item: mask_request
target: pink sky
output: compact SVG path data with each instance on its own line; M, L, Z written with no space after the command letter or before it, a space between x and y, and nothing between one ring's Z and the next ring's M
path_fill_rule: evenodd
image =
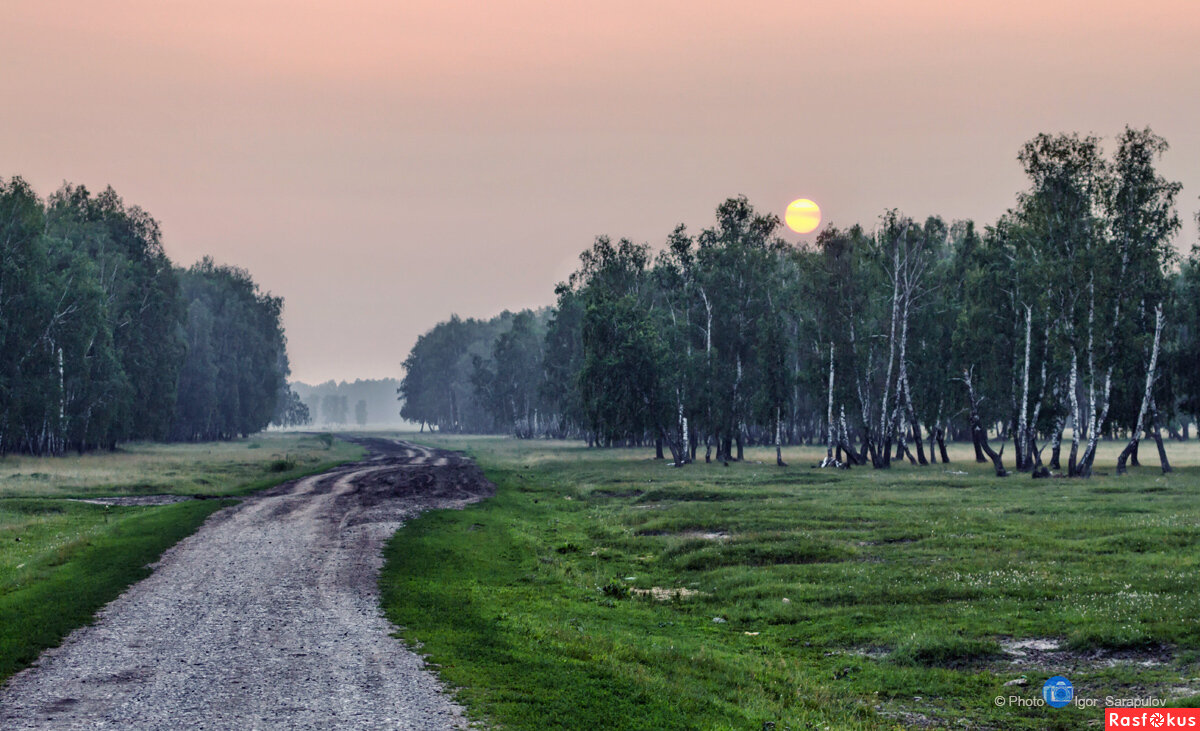
M872 224L885 208L989 222L1011 205L1024 184L1015 157L1019 144L1039 132L1078 131L1113 137L1125 124L1150 125L1173 145L1162 171L1185 184L1180 211L1188 219L1181 245L1195 241L1194 213L1200 193L1200 5L1185 1L841 2L417 2L214 0L208 2L11 0L0 13L0 176L23 175L46 195L66 179L99 189L109 184L161 220L171 258L186 265L205 254L247 268L264 287L284 297L294 377L304 380L394 376L417 335L452 312L476 317L553 302L553 285L573 269L577 255L599 232L660 243L677 222L701 229L720 200L737 193L778 214L796 196L820 202L827 222Z

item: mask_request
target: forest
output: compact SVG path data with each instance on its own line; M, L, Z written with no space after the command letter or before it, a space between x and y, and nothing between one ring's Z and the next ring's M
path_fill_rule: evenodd
M62 455L66 450L110 449L130 440L225 440L259 431L273 419L303 419L285 382L289 369L281 319L283 300L260 291L247 272L206 259L185 270L174 266L164 252L159 223L139 206L127 205L111 187L96 195L83 186L65 184L43 201L22 178L0 179L0 454Z
M1169 145L1150 129L1124 129L1110 154L1097 136L1042 133L1022 146L1017 157L1029 184L1003 216L987 227L933 216L921 221L889 209L874 226L825 227L811 245L791 246L781 237L779 217L757 211L744 196L720 204L713 224L694 234L680 224L659 247L601 236L580 257L579 269L555 289L557 304L547 311L506 313L487 321L451 317L420 337L404 364L401 415L425 429L584 439L594 446L653 445L679 466L696 460L740 460L746 444L774 444L780 465L782 444L825 445L823 466L887 468L896 459L924 465L947 461L946 440L973 441L977 461L989 461L1001 477L1013 469L1044 478L1053 470L1072 476L1090 476L1100 439L1124 440L1116 471L1138 463L1140 442L1153 439L1163 471L1171 470L1163 438L1185 439L1200 410L1200 250L1180 255L1179 184L1165 179L1157 168Z

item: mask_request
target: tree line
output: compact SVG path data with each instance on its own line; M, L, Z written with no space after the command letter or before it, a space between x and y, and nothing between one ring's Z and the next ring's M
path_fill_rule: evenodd
M1029 185L1000 219L981 229L971 221L917 220L891 209L871 228L826 226L810 246L792 247L779 236L781 222L739 196L718 206L715 223L695 234L677 226L656 253L646 244L600 236L582 256L580 269L556 288L557 304L547 313L507 313L488 322L450 318L421 337L407 359L400 391L405 418L444 430L581 438L597 446L654 444L678 465L699 459L739 460L746 444L774 444L781 465L783 444L824 444L824 465L888 467L895 459L925 464L948 461L947 440L965 440L1003 476L1010 467L1045 477L1052 469L1073 476L1091 475L1101 438L1125 440L1117 471L1137 462L1141 440L1154 440L1162 469L1170 470L1162 434L1183 439L1200 411L1200 253L1181 258L1172 244L1182 225L1175 205L1181 188L1156 169L1168 143L1148 129L1124 129L1110 155L1096 136L1038 134L1018 151Z
M275 416L277 403L286 399L287 354L281 321L282 299L261 292L245 270L218 265L208 258L187 269L176 268L164 253L159 223L139 206L127 205L111 187L96 195L83 186L65 184L43 201L22 178L0 179L0 455L15 452L54 456L70 449L114 448L124 441L226 439L259 431Z
M551 433L560 428L570 433L575 424L553 424L544 420L559 417L556 408L548 408L542 393L544 360L543 347L549 310L516 313L506 311L489 320L450 318L419 337L404 363L405 376L397 390L402 402L400 415L421 427L456 432L493 433L511 430L525 437L536 433ZM539 410L544 419L537 429L531 427Z
M377 425L410 426L401 419L395 396L399 381L393 378L357 379L353 381L328 381L314 385L301 382L291 382L291 388L305 406L312 422L333 427L349 424L360 426Z

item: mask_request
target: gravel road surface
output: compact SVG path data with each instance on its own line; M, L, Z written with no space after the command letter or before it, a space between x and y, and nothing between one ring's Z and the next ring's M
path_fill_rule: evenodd
M462 728L467 724L461 708L448 699L435 676L391 633L395 630L380 613L377 588L382 545L406 519L427 508L459 507L492 494L493 488L474 464L458 455L392 440L362 439L370 454L365 460L262 492L212 516L199 531L164 554L153 574L103 609L94 625L74 631L62 646L45 652L37 665L14 676L0 693L0 729L61 729L84 728L166 729L373 728L402 729Z

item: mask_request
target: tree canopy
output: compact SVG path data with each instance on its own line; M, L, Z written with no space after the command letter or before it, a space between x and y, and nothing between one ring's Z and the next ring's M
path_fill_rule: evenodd
M1180 184L1166 180L1156 167L1168 144L1149 129L1126 128L1109 154L1098 137L1038 134L1017 152L1029 184L1010 210L990 226L885 211L872 226L825 227L812 245L791 247L778 234L779 218L758 211L742 196L718 205L713 223L693 235L681 224L659 247L601 236L581 254L579 269L555 289L557 304L547 313L506 314L489 322L451 318L420 338L405 363L405 415L435 428L459 431L506 431L522 436L574 436L598 445L658 443L669 448L676 465L696 459L740 459L744 444L823 443L829 465L887 467L898 458L921 464L947 460L946 439L971 439L979 461L991 461L1000 475L1007 474L1003 443L1012 441L1009 466L1041 476L1054 469L1082 477L1091 473L1099 438L1127 438L1132 459L1142 436L1153 436L1168 470L1159 427L1180 436L1200 410L1200 253L1181 262L1173 243L1181 225L1176 206Z
M65 184L43 202L23 179L0 180L0 453L60 454L68 449L112 448L122 441L229 437L262 429L273 414L287 365L280 319L282 300L259 294L247 273L205 261L186 271L176 270L164 252L159 225L144 209L126 204L111 187L96 195L83 186Z

